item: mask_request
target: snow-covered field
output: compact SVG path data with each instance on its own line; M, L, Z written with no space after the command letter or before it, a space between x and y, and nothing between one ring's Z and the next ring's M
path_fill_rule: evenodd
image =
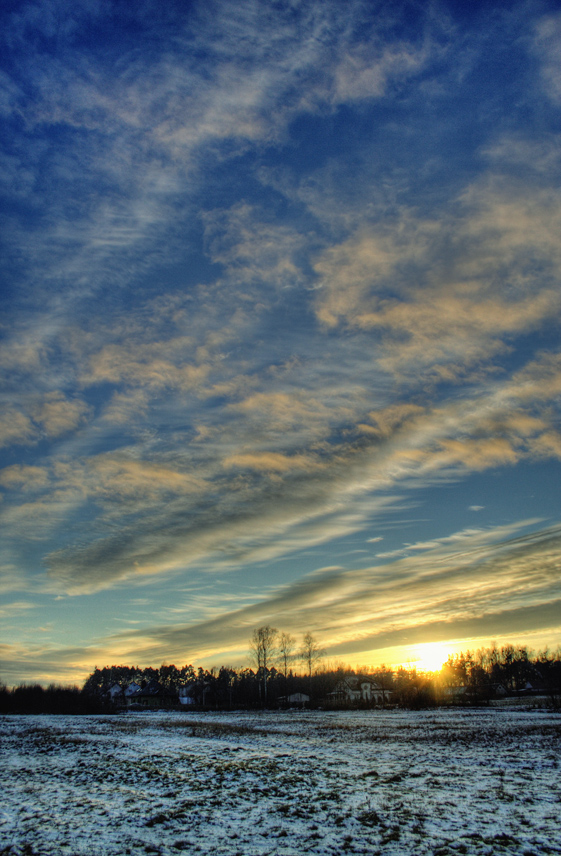
M5 717L0 720L1 752L1 797L0 854L66 854L90 856L188 853L249 856L253 854L445 854L561 854L561 717L549 712L503 710L239 713L139 713L105 717Z

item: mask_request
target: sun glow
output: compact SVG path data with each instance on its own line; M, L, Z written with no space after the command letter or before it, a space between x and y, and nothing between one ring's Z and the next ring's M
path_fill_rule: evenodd
M411 665L413 665L420 671L431 671L429 672L439 671L447 660L450 653L450 649L446 644L434 642L422 644L415 646L414 653Z

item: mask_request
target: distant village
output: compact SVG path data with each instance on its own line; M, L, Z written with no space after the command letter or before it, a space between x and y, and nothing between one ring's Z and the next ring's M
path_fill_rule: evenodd
M197 709L244 708L266 707L270 708L324 706L322 707L382 706L391 704L394 691L370 676L351 674L342 675L331 690L332 672L316 672L312 677L311 686L309 679L290 673L285 680L273 666L266 677L249 669L240 671L222 668L215 673L203 671L186 684L171 684L153 677L147 681L143 679L129 683L114 681L100 687L98 691L100 697L113 705L132 709L174 707Z
M159 670L142 670L114 667L94 671L86 683L85 689L103 698L113 706L131 709L174 707L185 709L199 709L317 707L335 709L399 706L412 708L446 704L484 704L505 699L540 699L559 704L561 696L561 658L559 654L532 659L526 649L507 646L489 657L469 653L451 657L438 673L422 673L413 668L387 669L383 667L362 672L341 667L335 670L317 669L310 674L297 674L291 669L285 674L276 667L237 670L226 667L209 671L190 667L161 666Z
M158 668L117 665L94 669L81 688L27 685L12 688L0 687L0 712L72 712L79 713L133 711L152 709L206 710L314 708L329 709L358 709L400 707L413 709L442 705L491 705L522 703L533 706L561 707L561 652L533 654L524 646L493 647L450 657L439 672L420 672L413 668L400 667L396 670L380 667L360 670L342 666L327 668L321 666L324 652L308 634L307 657L302 649L298 654L304 669L297 673L295 666L298 655L281 657L278 648L265 644L254 634L253 665L239 669L224 666L208 670L191 666L162 665Z

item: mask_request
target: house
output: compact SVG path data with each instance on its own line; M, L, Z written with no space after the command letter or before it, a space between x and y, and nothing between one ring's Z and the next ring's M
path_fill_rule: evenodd
M147 685L127 698L127 706L138 705L149 708L167 708L177 705L177 694L164 688L157 680L152 679Z
M141 686L135 682L133 682L125 688L124 693L125 699L127 700L135 698L133 697L142 691Z
M297 692L299 693L294 693L288 696L283 696L278 699L280 705L284 706L288 706L295 707L293 706L303 707L310 702L310 696L306 694Z
M123 700L123 690L121 686L116 682L114 682L105 690L104 694L112 703L116 703Z
M392 694L390 690L384 689L376 680L351 675L344 678L339 681L332 692L328 694L329 701L333 703L346 705L353 704L358 704L367 705L378 704L382 705L389 701Z
M462 685L450 685L452 686L447 686L442 689L443 700L449 702L455 702L464 701L467 693L467 687Z
M196 684L192 683L181 687L178 692L179 703L184 706L197 704L197 690L198 688Z
M287 700L289 704L294 705L300 705L304 706L305 704L309 703L310 699L309 695L302 693L295 693L288 696Z

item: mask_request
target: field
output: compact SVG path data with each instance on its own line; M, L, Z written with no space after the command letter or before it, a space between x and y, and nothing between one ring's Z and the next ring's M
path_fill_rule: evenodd
M105 717L4 717L0 722L1 788L0 854L68 854L72 856L123 856L127 854L202 854L252 856L303 854L475 854L561 854L561 717L549 711L496 710L242 713L139 713Z

